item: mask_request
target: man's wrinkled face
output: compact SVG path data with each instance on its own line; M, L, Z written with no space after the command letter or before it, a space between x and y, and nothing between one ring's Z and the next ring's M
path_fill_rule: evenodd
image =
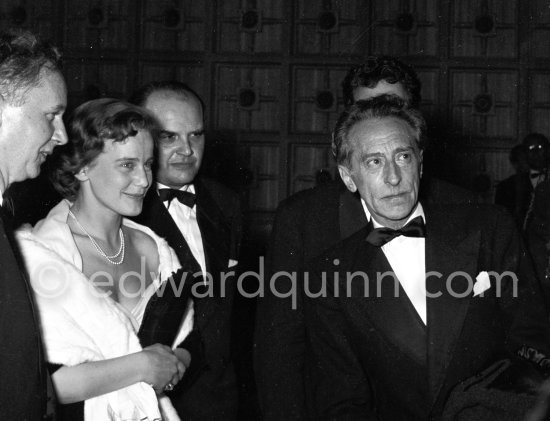
M197 99L191 96L184 96L168 91L157 91L150 95L143 107L151 111L161 125L161 130L158 142L158 155L156 176L157 181L169 187L178 189L188 184L192 183L200 168L203 156L205 143L203 115L201 104Z
M418 202L418 196L422 163L422 153L418 147L415 131L403 120L393 117L385 117L374 119L364 120L357 123L351 128L348 137L352 151L350 165L339 165L340 174L348 189L353 192L358 191L372 216L376 221L385 226L396 229L401 227L414 210Z
M56 146L67 143L67 136L62 118L67 102L67 90L64 79L60 73L44 67L41 71L38 85L29 89L25 94L21 104L13 104L6 101L0 101L0 169L6 185L38 176L40 171L40 167Z

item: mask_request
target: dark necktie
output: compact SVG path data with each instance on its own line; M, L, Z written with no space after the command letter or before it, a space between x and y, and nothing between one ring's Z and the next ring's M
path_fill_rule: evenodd
M422 216L418 216L401 228L396 230L384 227L378 228L371 230L367 236L366 241L373 245L378 247L382 246L393 239L401 235L409 237L425 237L425 225Z
M162 188L164 189L159 189L159 196L162 202L168 201L170 203L175 198L181 203L191 208L195 205L196 197L193 193L186 191L174 189L166 189Z

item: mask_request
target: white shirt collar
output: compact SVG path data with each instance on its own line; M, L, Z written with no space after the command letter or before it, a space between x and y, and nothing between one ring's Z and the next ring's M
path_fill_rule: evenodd
M179 190L183 191L187 191L194 194L196 193L195 189L194 184L189 184L182 186ZM172 188L159 182L157 182L157 191L160 189L170 189Z
M409 217L406 222L407 223L413 219L421 215L425 223L426 221L424 211L422 206L419 201L415 209ZM371 215L364 200L362 199L361 198L361 202L368 221L372 219L374 228L378 228L383 227L383 225L377 222Z

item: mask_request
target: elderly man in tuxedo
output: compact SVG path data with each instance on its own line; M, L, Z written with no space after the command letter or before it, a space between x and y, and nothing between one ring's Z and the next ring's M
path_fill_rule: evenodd
M265 296L258 300L255 342L255 369L262 414L265 421L290 420L300 421L306 418L305 395L305 384L309 381L304 370L305 354L305 329L301 294L284 297L292 286L290 278L280 277L275 283L276 292L266 288ZM339 179L311 189L299 192L280 203L277 210L269 244L267 266L271 275L280 272L299 273L304 271L308 261L338 242L364 227L367 223L358 194L350 192ZM364 63L350 68L342 84L344 102L348 107L357 101L388 93L402 98L410 107L417 108L421 101L420 91L421 83L413 68L395 58L388 56L371 56ZM423 185L424 196L436 201L463 202L471 200L471 195L464 189L431 177L430 182ZM296 296L296 304L293 309L291 299Z
M35 316L33 300L13 235L10 212L5 210L6 206L3 197L8 187L13 183L38 176L41 166L56 146L68 142L62 118L66 105L67 89L60 68L60 54L55 48L40 41L32 33L0 33L0 206L0 261L0 379L0 413L2 419L41 420L46 415L47 379L38 324Z
M175 390L171 396L172 401L181 418L200 421L229 420L237 419L238 391L234 366L231 354L231 323L236 282L230 274L236 269L241 233L241 210L238 196L220 184L199 175L205 147L204 109L201 99L191 88L177 81L151 82L135 93L133 101L151 111L162 128L157 142L156 187L150 189L144 201L143 210L137 221L152 228L157 234L165 238L176 253L182 265L193 277L186 281L198 280L205 288L198 288L194 298L195 324L203 340L205 363L197 379L188 390Z
M368 101L360 101L342 114L335 128L333 146L342 180L349 190L359 192L368 225L312 261L305 288L305 309L309 354L306 360L311 371L310 394L314 419L347 420L422 420L439 418L451 389L458 383L478 373L499 359L532 350L549 356L550 333L544 308L533 282L534 278L526 263L514 223L506 213L490 206L473 205L427 206L419 202L418 193L421 175L425 124L420 112L403 107L403 102L393 97L382 96Z

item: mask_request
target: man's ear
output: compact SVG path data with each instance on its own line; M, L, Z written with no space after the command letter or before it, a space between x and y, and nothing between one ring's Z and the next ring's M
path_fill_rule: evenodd
M421 150L419 151L420 169L419 173L421 178L423 174L423 150Z
M75 173L75 178L81 182L88 180L88 176L87 171L88 173L88 167L86 166L82 168L81 169L79 172Z
M357 191L357 187L354 182L351 176L350 170L345 166L340 164L339 166L338 164L338 169L340 176L348 190L354 193Z

